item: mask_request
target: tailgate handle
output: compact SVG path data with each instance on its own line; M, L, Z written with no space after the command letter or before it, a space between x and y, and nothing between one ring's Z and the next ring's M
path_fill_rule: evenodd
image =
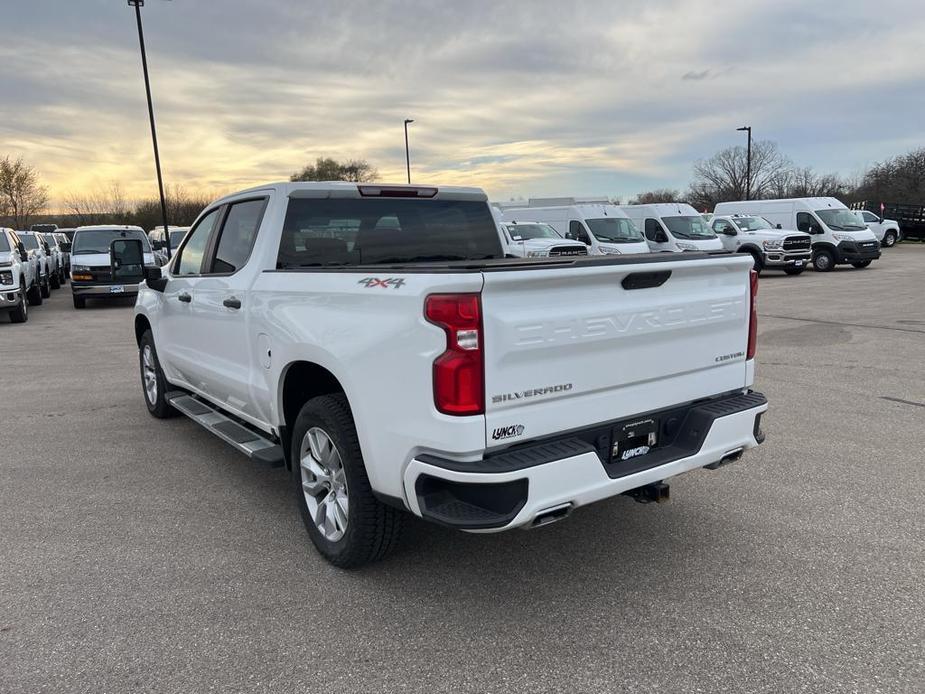
M659 271L633 273L626 276L621 283L624 289L628 290L658 287L665 283L671 277L671 270Z

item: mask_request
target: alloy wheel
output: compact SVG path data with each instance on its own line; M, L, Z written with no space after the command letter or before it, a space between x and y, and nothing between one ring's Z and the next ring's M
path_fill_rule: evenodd
M312 427L306 433L301 442L299 455L303 494L310 515L316 527L326 540L336 542L343 538L347 528L349 501L346 474L340 453L330 436L322 428Z
M153 352L151 346L146 344L143 349L142 353L143 371L144 385L146 396L151 405L155 405L157 401L157 377Z

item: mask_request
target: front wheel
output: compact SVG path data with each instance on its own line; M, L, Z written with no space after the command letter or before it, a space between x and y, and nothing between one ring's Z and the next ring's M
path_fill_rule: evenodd
M872 261L870 260L860 261L850 263L854 268L861 269L868 267Z
M176 411L166 399L167 383L159 363L154 343L152 331L147 330L143 335L139 344L139 361L141 378L146 405L149 412L154 417L164 419L175 415Z
M293 485L302 518L313 544L328 561L341 568L357 567L382 558L397 545L403 520L401 511L383 504L373 495L363 460L351 411L344 395L326 395L311 399L302 408L294 424L292 437Z
M60 279L59 275L56 271L55 273L51 275L50 282L50 287L52 290L56 290L60 288Z
M41 297L44 299L50 297L50 286L48 277L46 276L42 283L40 287Z
M40 285L36 283L27 291L27 299L30 306L40 306L43 302L43 293Z
M86 304L86 298L75 294L71 296L73 300L73 305L75 309L83 309Z
M897 233L893 230L888 230L884 235L882 242L883 247L893 247L896 243L898 239Z
M12 323L25 323L28 319L28 312L25 286L21 284L20 289L19 303L16 308L9 312L10 319Z
M803 273L806 267L800 267L798 268L785 268L784 272L788 275L795 276L799 275Z
M821 249L823 250L816 251L813 256L813 263L815 271L826 272L830 271L834 268L835 262L833 254L829 250Z

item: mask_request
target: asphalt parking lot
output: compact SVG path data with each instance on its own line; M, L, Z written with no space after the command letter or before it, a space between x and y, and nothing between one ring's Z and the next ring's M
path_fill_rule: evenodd
M349 574L329 566L314 551L299 518L284 471L259 469L185 418L157 422L147 414L142 400L129 304L72 309L69 286L57 292L22 325L0 324L0 692L85 692L326 691L353 692L739 692L922 692L925 670L925 243L892 248L868 270L761 276L757 388L768 394L767 443L734 465L673 479L670 504L644 506L622 497L579 510L568 521L537 531L474 536L413 521L400 551L378 565Z

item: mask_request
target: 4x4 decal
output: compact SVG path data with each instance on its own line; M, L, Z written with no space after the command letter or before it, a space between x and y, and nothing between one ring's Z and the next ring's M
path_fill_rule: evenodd
M375 287L387 288L391 287L397 289L405 285L406 282L404 278L388 278L384 279L373 277L368 277L358 281L358 284L364 285L367 288L377 288Z

